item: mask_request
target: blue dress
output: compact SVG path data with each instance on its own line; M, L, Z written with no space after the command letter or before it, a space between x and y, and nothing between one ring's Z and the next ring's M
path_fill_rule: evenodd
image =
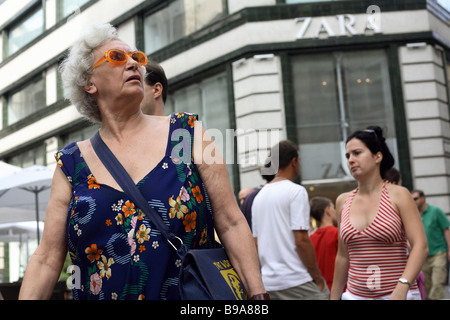
M67 246L75 271L72 277L74 299L179 299L178 285L179 269L181 262L176 253L150 221L144 218L144 213L134 205L126 194L110 186L98 183L86 163L76 143L71 143L55 155L58 163L72 185L72 196L68 211L67 226ZM184 151L189 149L185 134L174 135L178 139L172 140L172 133L178 129L184 129L176 132L188 133L193 136L193 128L197 115L182 113L174 113L170 119L170 131L165 155L158 165L141 180L137 185L152 207L158 212L174 234L181 238L188 248L211 248L215 246L212 212L208 197L196 166L192 163L186 163Z

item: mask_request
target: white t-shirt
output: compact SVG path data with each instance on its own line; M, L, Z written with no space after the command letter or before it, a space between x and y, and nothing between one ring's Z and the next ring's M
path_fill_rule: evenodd
M253 235L258 241L258 252L261 266L262 280L267 291L276 291L291 288L313 280L297 253L293 230L309 230L310 220L310 207L307 193L304 187L287 180L278 181L264 186L255 198L252 207L252 227Z

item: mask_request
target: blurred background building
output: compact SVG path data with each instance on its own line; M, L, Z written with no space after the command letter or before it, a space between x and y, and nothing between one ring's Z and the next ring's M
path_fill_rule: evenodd
M73 141L89 138L98 128L85 121L64 97L58 67L74 39L93 22L108 22L118 27L121 39L143 51L163 66L169 79L170 86L166 112L185 111L198 113L205 127L215 129L215 141L221 141L235 191L245 187L255 187L263 183L259 170L271 146L281 139L290 139L299 144L302 162L301 183L306 186L311 196L320 194L335 199L337 195L356 186L345 165L344 141L352 131L376 124L383 128L406 187L423 189L431 202L450 214L450 0L346 0L324 1L288 0L0 0L0 160L21 167L37 164L55 167L54 152ZM0 262L5 251L0 245Z

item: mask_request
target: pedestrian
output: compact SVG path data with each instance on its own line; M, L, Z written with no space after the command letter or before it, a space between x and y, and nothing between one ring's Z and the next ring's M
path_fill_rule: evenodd
M407 189L390 183L386 179L386 173L394 164L394 159L387 146L381 128L374 126L351 134L346 141L346 157L349 170L359 186L353 191L340 195L336 201L339 231L339 244L331 293L331 300L367 299L420 299L420 294L415 281L427 254L428 250L425 233L416 207ZM408 254L407 239L411 242L411 249ZM347 287L343 294L343 288Z
M310 234L310 238L315 249L318 265L330 291L332 285L334 273L334 268L338 245L338 236L337 219L335 207L333 203L329 198L318 196L310 199L311 217L317 222L317 228Z
M386 181L387 179L390 183L398 185L402 185L402 179L400 171L393 167L386 172Z
M146 70L144 86L144 97L141 103L141 107L144 114L159 116L165 116L164 107L167 99L168 91L168 81L166 77L165 72L161 65L154 61L149 60L146 66L145 65Z
M244 188L240 190L238 194L238 198L240 206L242 206L243 203L246 198L250 193L254 191L254 188Z
M100 136L118 159L147 200L170 226L171 231L189 248L203 249L215 247L214 234L216 230L250 298L266 297L261 279L256 250L249 228L236 202L225 164L201 161L204 148L215 148L214 142L202 140L203 131L195 115L178 113L165 117L144 115L140 106L144 93L144 75L147 58L143 52L137 51L118 38L116 29L108 24L94 24L76 41L61 66L64 89L71 101L84 116L101 123ZM20 291L20 299L48 299L59 276L68 250L79 282L73 289L74 299L129 299L138 300L179 299L178 280L181 263L176 252L156 228L122 190L96 155L89 140L71 143L56 154L58 164L55 170L42 240L29 262ZM171 133L179 129L187 130L194 146L189 157L193 162L183 161L174 153Z
M438 207L427 203L425 193L421 190L413 190L411 194L421 215L428 243L429 252L422 269L425 276L425 287L427 299L432 300L445 299L445 294L444 290L446 281L448 276L447 265L450 260L450 223L444 212Z
M272 181L263 186L253 201L252 210L252 229L259 255L262 277L264 285L272 299L291 300L324 300L329 298L329 292L316 261L315 251L308 234L309 229L310 213L308 195L304 187L293 182L300 174L300 158L297 145L290 141L285 140L271 148L271 159L272 167L277 167L278 171Z
M252 227L252 213L251 209L253 204L254 199L259 192L263 186L263 185L260 186L254 189L246 196L241 204L241 210L243 213L248 223L250 228ZM262 174L262 178L268 183L268 182L272 181L275 175L273 174ZM266 162L264 166L266 168L270 168L270 162Z

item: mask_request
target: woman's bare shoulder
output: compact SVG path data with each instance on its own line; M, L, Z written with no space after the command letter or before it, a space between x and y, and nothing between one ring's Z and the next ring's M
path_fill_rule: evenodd
M354 191L353 189L352 191L346 192L339 195L338 196L336 199L336 206L343 205L348 198Z

